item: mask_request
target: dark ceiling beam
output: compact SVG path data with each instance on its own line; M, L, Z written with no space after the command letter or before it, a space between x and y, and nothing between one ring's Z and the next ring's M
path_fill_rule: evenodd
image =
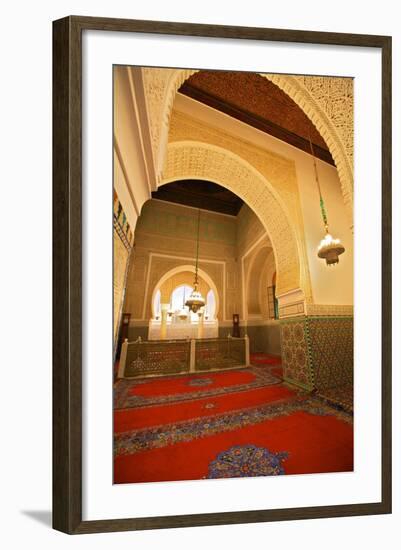
M207 105L270 135L279 139L309 154L311 153L309 140L306 139L262 117L239 108L232 104L223 100L186 82L179 88L179 92L195 100ZM329 151L313 143L314 153L316 157L329 164L335 166L334 161Z
M159 188L157 192L152 192L152 198L165 201L193 207L225 214L233 216L237 215L243 203L240 199L237 201L232 203L224 200L221 200L211 195L191 192L190 190L179 190L172 188L172 184L165 184Z

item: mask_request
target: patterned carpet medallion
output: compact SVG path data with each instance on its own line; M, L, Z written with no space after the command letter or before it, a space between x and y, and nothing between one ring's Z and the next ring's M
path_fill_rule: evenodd
M205 398L232 393L241 392L277 384L281 383L281 379L273 375L269 368L253 366L245 369L239 369L234 372L251 374L252 381L232 385L212 387L214 378L212 376L218 377L224 374L219 372L214 375L211 373L206 377L195 376L187 381L187 385L189 389L193 387L193 391L188 391L184 393L174 393L158 395L141 395L133 393L136 387L143 386L150 383L149 379L132 380L128 379L121 379L116 382L114 386L114 409L123 409L166 404ZM178 377L171 376L169 377L163 377L163 380L173 380Z
M352 424L353 420L352 416L345 411L334 409L319 399L312 397L298 397L261 406L253 407L205 417L145 428L114 434L114 450L115 456L133 454L139 452L167 446L182 442L186 442L205 437L261 423L274 418L291 415L297 412L305 412L312 415L329 416L334 416L347 423Z
M224 478L247 477L283 475L285 472L282 463L288 456L287 452L274 453L263 447L258 447L254 445L236 445L218 454L217 458L210 463L207 478L212 479Z

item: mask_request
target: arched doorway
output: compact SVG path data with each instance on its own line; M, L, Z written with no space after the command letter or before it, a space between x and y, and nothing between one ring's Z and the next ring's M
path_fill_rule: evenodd
M202 269L198 269L199 290L206 299L205 307L198 313L194 313L184 307L186 299L193 290L193 279L195 270L193 265L181 265L166 272L154 286L152 294L152 317L149 321L149 329L148 336L149 340L192 338L217 338L219 327L218 315L219 307L219 293L213 279Z
M176 180L195 179L211 180L228 189L237 195L253 210L264 226L272 242L277 268L277 294L302 289L299 249L296 236L283 202L268 181L247 161L228 150L210 144L192 141L173 142L168 145L164 177L160 186Z

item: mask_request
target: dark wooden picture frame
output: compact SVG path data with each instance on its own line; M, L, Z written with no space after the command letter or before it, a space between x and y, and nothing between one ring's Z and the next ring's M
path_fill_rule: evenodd
M260 522L391 513L391 37L381 36L239 27L71 16L53 22L53 528L71 534ZM380 502L266 510L243 511L172 516L82 521L82 273L81 162L81 88L82 54L81 37L84 30L123 31L127 32L226 38L379 48L382 53L382 366L382 494Z

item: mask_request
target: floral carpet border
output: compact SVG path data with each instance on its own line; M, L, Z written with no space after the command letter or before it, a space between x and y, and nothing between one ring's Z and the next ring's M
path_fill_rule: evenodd
M211 388L204 388L189 392L183 393L153 396L129 395L129 391L136 385L149 382L149 379L135 380L121 379L116 382L113 393L115 410L120 409L134 408L188 401L233 393L242 392L277 384L281 383L281 379L271 374L270 370L263 367L252 366L237 372L250 372L255 375L255 379L249 383ZM168 380L176 378L172 376L168 376L158 380ZM202 373L196 373L193 377L200 377ZM208 373L211 377L217 373Z
M273 404L238 410L223 414L189 420L121 433L114 436L114 456L126 455L175 444L213 435L218 433L236 430L251 425L282 416L288 416L297 412L304 412L315 415L323 416L332 415L345 422L353 424L353 416L343 411L332 408L317 398L307 397L280 401Z

